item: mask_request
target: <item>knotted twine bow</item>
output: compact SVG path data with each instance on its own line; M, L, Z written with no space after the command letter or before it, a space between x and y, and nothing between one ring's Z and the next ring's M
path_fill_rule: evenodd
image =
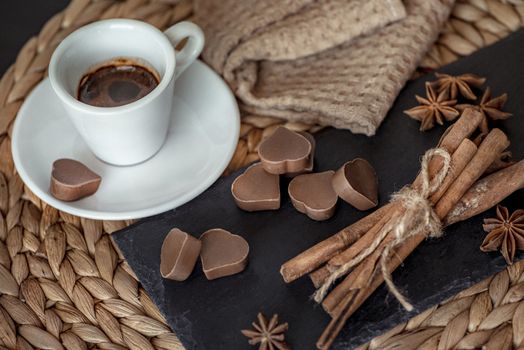
M319 303L323 300L329 289L335 281L361 262L368 256L374 252L391 230L394 235L393 241L386 245L380 257L380 269L389 290L409 312L414 308L400 292L392 281L391 273L386 266L394 249L410 238L419 234L424 234L428 237L440 237L442 233L442 225L428 198L440 188L451 167L451 156L446 150L439 148L427 150L421 161L421 189L417 190L407 186L393 195L391 201L400 201L405 209L403 215L394 215L385 227L375 239L370 246L348 262L342 265L330 275L324 283L314 294L314 300ZM429 163L434 156L440 156L443 160L443 165L431 182L429 176Z

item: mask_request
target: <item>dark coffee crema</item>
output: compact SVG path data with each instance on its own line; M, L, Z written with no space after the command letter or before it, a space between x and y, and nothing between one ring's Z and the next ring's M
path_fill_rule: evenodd
M79 83L77 99L82 102L93 106L102 107L115 107L125 105L136 101L149 94L159 83L159 74L151 68L137 62L136 60L124 58L117 58L100 64L83 76Z

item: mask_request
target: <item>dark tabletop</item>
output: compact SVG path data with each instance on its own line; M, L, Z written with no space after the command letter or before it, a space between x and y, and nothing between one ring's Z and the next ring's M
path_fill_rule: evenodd
M66 7L69 2L68 0L4 0L0 2L0 71L2 75L7 69L16 59L18 53L28 39L39 33L42 27L46 22L53 15Z

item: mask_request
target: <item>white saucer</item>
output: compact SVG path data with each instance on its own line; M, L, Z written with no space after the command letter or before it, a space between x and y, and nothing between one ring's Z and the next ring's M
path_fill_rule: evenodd
M177 207L193 199L214 183L224 170L234 153L238 139L240 123L238 107L231 91L218 75L200 61L196 61L176 82L172 122L166 143L154 157L144 163L127 167L112 166L97 159L87 147L65 114L47 79L40 83L25 101L17 116L12 137L12 150L15 166L25 184L44 201L56 208L74 215L95 219L112 220L134 219L154 215ZM92 196L73 202L61 202L50 195L49 188L52 163L58 158L72 158L82 162L102 177L102 182L98 191Z

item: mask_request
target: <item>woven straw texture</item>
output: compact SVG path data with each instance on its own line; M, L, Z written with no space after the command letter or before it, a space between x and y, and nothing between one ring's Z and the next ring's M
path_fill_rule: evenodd
M497 350L524 349L524 260L508 267L499 273L461 292L444 303L433 307L412 318L408 321L399 325L368 343L358 348L358 350L389 350L396 349L409 350L413 349L423 350L436 349L440 350L455 349L490 349Z
M42 202L25 187L13 166L10 147L12 123L22 102L35 85L44 77L51 54L61 40L78 27L98 19L120 17L141 19L161 28L192 16L192 1L142 0L74 0L66 9L49 20L39 34L27 42L12 65L0 80L0 349L64 349L183 349L180 344L112 242L110 233L129 225L129 221L97 221L81 219L56 210ZM460 341L481 341L488 334L500 344L521 344L524 331L524 306L517 304L523 297L524 265L520 263L485 283L464 292L448 303L430 310L372 342L370 349L382 348L377 342L393 343L419 333L431 349L447 349ZM426 67L435 68L506 36L524 24L524 3L520 0L463 0L456 4L444 33L422 63ZM283 124L290 129L315 132L320 127L294 122L285 122L271 117L247 116L243 119L239 144L226 173L257 160L256 150L261 140ZM465 337L466 329L474 334ZM416 348L405 344L402 349ZM415 344L414 338L406 344ZM449 320L454 326L446 327ZM506 349L495 345L494 349Z

